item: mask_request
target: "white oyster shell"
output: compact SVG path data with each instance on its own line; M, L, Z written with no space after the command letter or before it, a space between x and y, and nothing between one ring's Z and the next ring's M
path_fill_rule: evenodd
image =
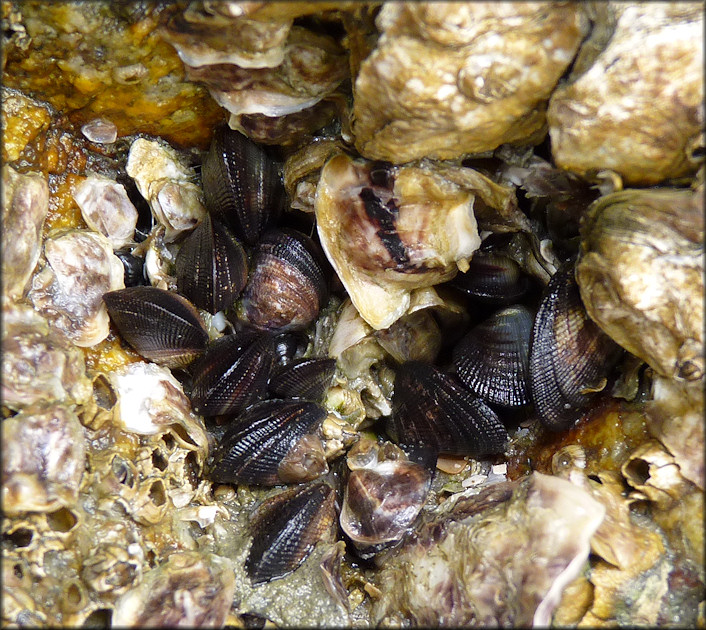
M89 227L107 238L115 250L132 243L138 218L138 212L130 200L123 185L111 179L96 175L91 175L77 185L73 192L73 197L80 208L83 217Z
M181 385L172 375L168 369L152 363L142 362L134 362L121 367L109 373L107 377L117 396L115 411L117 419L124 430L142 435L152 435L165 432L173 424L181 425L185 430L190 440L205 452L207 445L207 437L202 423L192 414L189 400L184 393Z
M434 285L452 278L459 268L467 268L468 260L480 244L473 207L475 197L472 192L443 178L427 165L399 167L393 170L394 184L392 188L373 184L370 176L375 164L356 161L339 154L328 161L322 172L316 195L317 228L323 248L361 316L375 329L386 328L408 311L413 290ZM379 205L384 216L377 216L363 197L367 194L376 196L372 203Z
M2 274L3 296L15 300L21 298L38 261L41 249L41 234L48 211L49 191L46 179L38 173L19 174L12 167L5 165L2 170L2 233L3 237L2 258Z
M47 238L44 245L44 256L46 263L42 269L34 275L28 297L36 309L56 328L61 331L78 347L90 347L105 339L109 332L109 315L102 299L103 293L124 288L124 268L122 262L113 253L113 247L106 237L100 234L84 230L74 230Z
M125 171L134 179L139 191L148 202L156 220L165 227L165 241L172 242L184 232L194 229L205 216L206 211L202 203L202 192L194 182L195 174L180 162L178 154L170 147L160 142L137 138L131 146Z

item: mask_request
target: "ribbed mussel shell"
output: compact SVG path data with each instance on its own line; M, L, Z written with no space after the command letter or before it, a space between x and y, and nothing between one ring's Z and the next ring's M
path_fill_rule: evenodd
M527 293L530 287L530 280L521 270L518 264L508 256L496 252L480 250L474 253L467 271L456 275L451 284L468 295L478 303L501 306L516 303Z
M214 481L225 483L239 483L267 485L308 481L328 472L322 445L317 433L328 412L315 402L273 399L254 404L242 413L227 430L214 452L209 477Z
M214 342L192 369L193 378L190 397L193 410L200 415L213 416L237 413L266 393L267 383L274 361L274 343L270 335L247 332L243 332L222 337Z
M276 164L268 157L264 150L244 135L224 125L216 129L209 151L203 162L201 170L205 204L209 212L220 221L231 227L237 237L249 245L254 245L264 230L276 220L283 207L285 196L283 184Z
M283 331L303 329L315 320L328 295L327 279L324 272L325 266L322 253L311 238L293 229L268 230L264 235L253 253L250 277L241 297L242 316L252 325L262 330Z
M274 396L285 398L300 398L317 401L322 399L331 383L336 367L336 360L331 358L311 358L294 360L286 365L275 369L270 377L268 388Z
M124 339L140 354L146 358L169 368L176 368L185 366L204 351L209 339L207 331L195 307L185 298L175 293L150 286L136 286L106 293L103 296L109 315Z
M529 348L534 316L526 307L520 305L504 308L473 328L454 348L453 359L457 375L470 390L487 402L509 407L519 407L529 404Z
M503 452L509 436L503 424L493 410L464 386L455 375L445 373L429 364L418 362L407 362L397 370L392 405L393 410L392 425L398 442L402 444L424 444L442 453L479 456Z
M177 257L175 267L178 290L188 298L197 306L213 314L225 309L233 303L245 286L248 274L248 265L247 256L242 245L223 224L207 215L195 230L187 236Z
M345 487L343 503L339 520L343 530L353 543L361 557L366 559L399 540L413 523L424 505L431 486L432 471L423 465L410 460L400 448L389 442L380 444L369 441L361 441L347 455L348 466L351 470Z
M319 541L330 537L335 517L335 492L329 484L322 480L308 485L294 487L267 499L253 514L250 524L253 540L245 564L246 569L253 583L258 584L282 577L293 571L303 562Z
M587 408L596 392L604 388L608 374L622 354L622 349L614 342L589 318L581 300L580 293L574 275L574 266L572 262L564 266L553 275L543 294L533 327L529 361L530 388L534 405L543 424L554 431L570 427L580 417L581 411Z

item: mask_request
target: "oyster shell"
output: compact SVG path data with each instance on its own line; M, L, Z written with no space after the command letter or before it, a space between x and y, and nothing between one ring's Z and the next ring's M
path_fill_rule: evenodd
M165 143L138 138L131 145L125 171L134 179L140 193L148 202L155 218L165 229L165 241L169 243L175 241L183 232L191 230L202 220L206 212L202 202L202 193L199 187L194 183L195 175L191 170L182 164L177 152Z
M581 229L582 243L576 270L576 277L586 309L593 320L619 344L646 362L656 371L666 377L693 380L700 380L704 373L704 246L703 190L662 189L658 190L625 190L600 198L590 207Z
M478 491L469 491L456 496L447 509L418 528L415 536L408 538L399 552L385 562L375 582L382 594L373 607L373 623L458 626L548 625L563 590L581 571L588 558L590 538L603 520L606 509L585 491L564 480L535 472L520 482L498 483L473 496ZM521 586L508 589L509 584Z
M375 329L387 328L409 309L412 289L427 287L452 278L459 268L466 268L470 257L480 244L473 208L474 194L440 177L429 164L392 168L372 162L354 161L343 154L330 159L322 171L316 195L317 228L324 251L362 317Z
M507 142L535 143L544 133L546 103L554 87L573 58L589 27L582 6L574 3L447 3L426 2L402 3L390 2L383 5L376 22L382 34L375 49L362 63L354 88L355 145L364 157L402 163L426 156L441 159L452 159L465 154L491 150Z
M116 603L112 621L115 626L130 627L209 627L218 628L224 625L232 604L235 587L235 581L229 559L215 555L192 551L182 551L171 554L163 564L145 574L139 586L121 596Z
M77 502L80 485L86 463L86 449L83 429L75 413L69 406L54 405L47 407L31 407L2 422L2 446L4 455L2 465L2 495L3 511L10 515L28 511L51 512L63 506L71 507Z
M113 253L113 247L106 237L98 233L82 230L75 230L57 234L46 239L44 245L44 266L34 275L28 297L37 311L43 314L53 326L60 330L79 347L91 347L105 339L109 333L109 316L102 299L104 293L124 288L124 270L121 261Z
M22 297L40 256L41 246L41 234L48 211L49 192L46 179L37 173L20 174L8 164L2 168L2 233L3 237L2 262L3 296L15 300Z
M547 115L554 159L559 167L585 175L608 169L616 172L630 185L649 185L696 172L699 148L703 151L704 102L702 45L704 24L702 7L687 2L628 4L611 1L607 4L610 38L591 65L566 85L557 87L551 98Z
M133 242L138 218L138 213L128 196L124 186L115 181L105 177L96 175L91 175L81 182L73 191L73 198L79 206L83 217L89 227L95 231L105 236L116 250Z
M26 305L5 305L3 309L2 348L2 404L12 409L20 409L36 403L50 403L83 404L89 400L92 394L91 381L86 377L84 354L56 330L52 329L43 317Z

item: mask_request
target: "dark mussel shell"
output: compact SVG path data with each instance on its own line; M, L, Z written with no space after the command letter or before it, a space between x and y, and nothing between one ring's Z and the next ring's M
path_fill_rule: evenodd
M531 286L531 281L522 271L517 263L506 255L490 251L477 250L469 262L469 269L464 273L458 273L451 284L468 295L478 303L500 306L516 303L527 293Z
M543 424L554 431L571 427L589 405L596 393L605 387L607 376L622 354L622 349L613 341L589 318L581 300L579 289L574 276L574 264L564 266L553 275L543 294L533 327L529 363L530 388L534 405Z
M352 468L347 481L339 520L343 531L350 538L360 557L367 559L400 540L413 523L424 505L430 489L435 458L430 469L419 463L409 460L401 450L390 442L367 444L359 442L348 454L348 465ZM360 452L357 447L362 444Z
M121 260L124 268L124 283L126 287L143 286L150 285L146 277L144 270L144 265L145 261L144 257L137 256L132 254L129 248L124 248L114 252L117 257Z
M177 257L175 267L178 290L199 307L214 314L232 305L246 284L248 273L248 265L247 256L242 245L223 224L207 215L194 231L186 237Z
M227 414L238 413L248 405L258 400L265 394L268 380L274 361L274 344L270 335L248 332L243 332L222 337L214 342L192 369L193 378L190 396L194 412L204 416L215 416Z
M534 317L530 310L520 305L505 308L473 328L456 346L453 353L453 361L458 376L470 390L487 402L507 407L520 407L530 403L529 386L529 347Z
M242 316L252 325L263 330L280 331L301 330L315 320L328 295L328 289L323 256L317 245L310 237L291 229L279 229L266 232L253 253L250 277L241 297Z
M205 204L209 212L223 223L231 227L237 238L251 246L255 244L265 229L276 221L283 209L285 197L284 188L277 165L267 155L264 150L241 133L223 125L216 129L209 151L203 162L201 170Z
M328 414L325 408L313 402L273 399L254 404L243 412L228 429L214 452L209 477L214 481L222 483L239 483L267 485L308 481L328 472L322 444L317 434L322 422Z
M322 480L308 485L293 487L265 500L252 515L250 529L253 539L245 564L246 570L254 585L282 577L290 573L300 566L319 541L332 538L335 515L335 492L329 484Z
M493 410L464 386L455 375L445 373L429 364L418 362L407 362L399 368L396 375L392 405L392 426L398 442L402 444L424 444L435 449L440 453L479 456L503 452L509 437L504 425Z
M274 370L270 377L268 388L273 395L283 398L302 398L315 401L322 400L331 383L336 367L336 360L332 358L311 358L295 360Z
M184 367L204 351L209 339L207 331L195 307L185 298L175 293L150 286L137 286L105 293L103 298L110 316L123 338L142 356L157 363L170 368Z

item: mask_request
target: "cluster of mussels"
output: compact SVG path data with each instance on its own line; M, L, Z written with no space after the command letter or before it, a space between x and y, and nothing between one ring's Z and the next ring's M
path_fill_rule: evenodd
M330 269L316 241L298 230L277 226L286 199L277 165L260 147L238 132L223 128L217 132L201 169L207 216L184 241L176 261L177 293L149 286L132 286L103 295L110 315L123 338L145 358L181 371L194 411L203 416L217 443L206 468L208 477L215 482L269 486L298 484L264 501L251 518L252 544L245 566L254 583L272 580L297 568L318 541L335 531L337 491L327 461L343 451L327 448L325 425L330 412L321 404L336 370L336 359L305 357L300 332L314 322L328 299ZM388 433L396 444L362 439L348 451L346 484L338 521L360 557L367 558L400 540L424 506L438 454L481 456L502 453L509 439L502 414L532 405L545 425L554 431L569 426L590 402L591 393L603 389L608 372L618 359L621 350L586 316L570 261L552 277L539 302L525 299L533 284L514 261L486 246L474 254L467 272L458 275L453 285L487 307L489 317L472 328L454 347L449 366L443 369L428 362L408 361L397 368ZM235 311L231 327L234 331L211 342L199 308L212 314Z

